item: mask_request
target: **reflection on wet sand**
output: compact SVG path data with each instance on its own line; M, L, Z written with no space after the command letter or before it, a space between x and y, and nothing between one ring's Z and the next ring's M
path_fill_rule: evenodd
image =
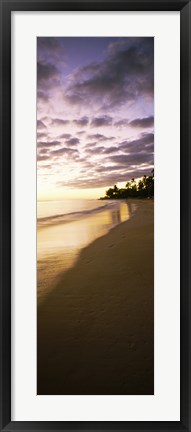
M154 395L154 264L154 202L150 200L136 200L137 209L134 216L130 217L133 211L133 206L125 205L112 211L108 211L98 216L101 226L107 227L109 222L114 224L128 217L128 221L117 225L114 229L94 241L82 250L74 266L64 273L62 265L56 281L54 277L52 291L38 303L37 314L37 395ZM91 231L90 227L97 231L93 223L93 219L89 217L86 221L86 237ZM61 254L64 262L65 256Z
M136 209L136 205L125 202L119 202L106 209L103 210L70 222L53 224L52 226L42 227L38 225L37 240L38 273L38 298L41 299L45 296L47 292L51 290L59 273L64 272L73 266L81 250L96 239L104 235L112 228L122 222L128 220Z

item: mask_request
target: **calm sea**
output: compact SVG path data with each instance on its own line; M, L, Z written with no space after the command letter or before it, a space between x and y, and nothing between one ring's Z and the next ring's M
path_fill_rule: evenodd
M38 300L41 301L49 291L53 289L60 274L63 273L73 266L81 250L100 236L107 234L110 229L122 222L127 220L132 216L136 209L136 205L125 201L76 200L64 200L62 201L39 201L37 204L37 269L38 291Z

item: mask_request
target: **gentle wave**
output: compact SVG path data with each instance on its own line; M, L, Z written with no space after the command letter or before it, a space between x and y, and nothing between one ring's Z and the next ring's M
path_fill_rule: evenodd
M38 225L38 227L43 227L55 224L62 223L67 223L82 217L85 216L97 213L103 211L112 207L116 207L116 203L112 202L106 204L92 209L79 211L72 212L61 214L43 217L37 219Z

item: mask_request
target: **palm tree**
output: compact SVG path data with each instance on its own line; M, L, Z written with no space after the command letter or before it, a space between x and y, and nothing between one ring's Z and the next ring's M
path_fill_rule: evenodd
M129 181L127 182L125 187L128 189L130 189L131 185Z
M118 188L115 184L114 187L107 190L106 193L105 199L116 199L132 197L132 198L139 197L143 198L150 197L154 196L154 169L153 169L150 176L148 176L144 175L140 181L139 179L138 185L133 177L128 183L127 181L125 188Z

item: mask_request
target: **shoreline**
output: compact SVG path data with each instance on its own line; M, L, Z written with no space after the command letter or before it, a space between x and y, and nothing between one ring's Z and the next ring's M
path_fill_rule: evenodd
M154 229L153 200L136 200L138 207L133 216L128 220L114 227L105 235L95 240L82 250L74 266L60 277L54 290L50 292L38 308L38 394L153 394L154 390L154 274Z
M110 210L109 205L110 203L110 208L111 204L115 203L119 205L119 204L123 203L127 204L127 205L133 201L140 200L140 199L135 198L137 199L121 199L119 200L113 199L105 200L109 202L103 206L98 207L94 209L90 210L72 212L72 213L61 214L54 216L49 216L45 217L37 218L37 229L40 230L46 228L50 228L53 226L55 226L70 223L78 221L83 219L87 217L90 217L96 214L104 212L106 210ZM52 222L45 224L47 223L43 223L47 221L49 220ZM74 217L70 219L71 215L72 216Z
M37 292L38 296L38 303L46 298L47 294L53 290L57 283L57 279L63 276L68 270L74 266L82 250L99 238L107 234L112 228L131 217L137 207L137 204L123 200L119 203L119 201L105 206L101 211L96 207L92 210L85 211L85 213L76 219L71 219L66 222L59 222L39 228L37 232L38 256L37 264L38 286ZM72 214L77 214L77 212L72 212Z

